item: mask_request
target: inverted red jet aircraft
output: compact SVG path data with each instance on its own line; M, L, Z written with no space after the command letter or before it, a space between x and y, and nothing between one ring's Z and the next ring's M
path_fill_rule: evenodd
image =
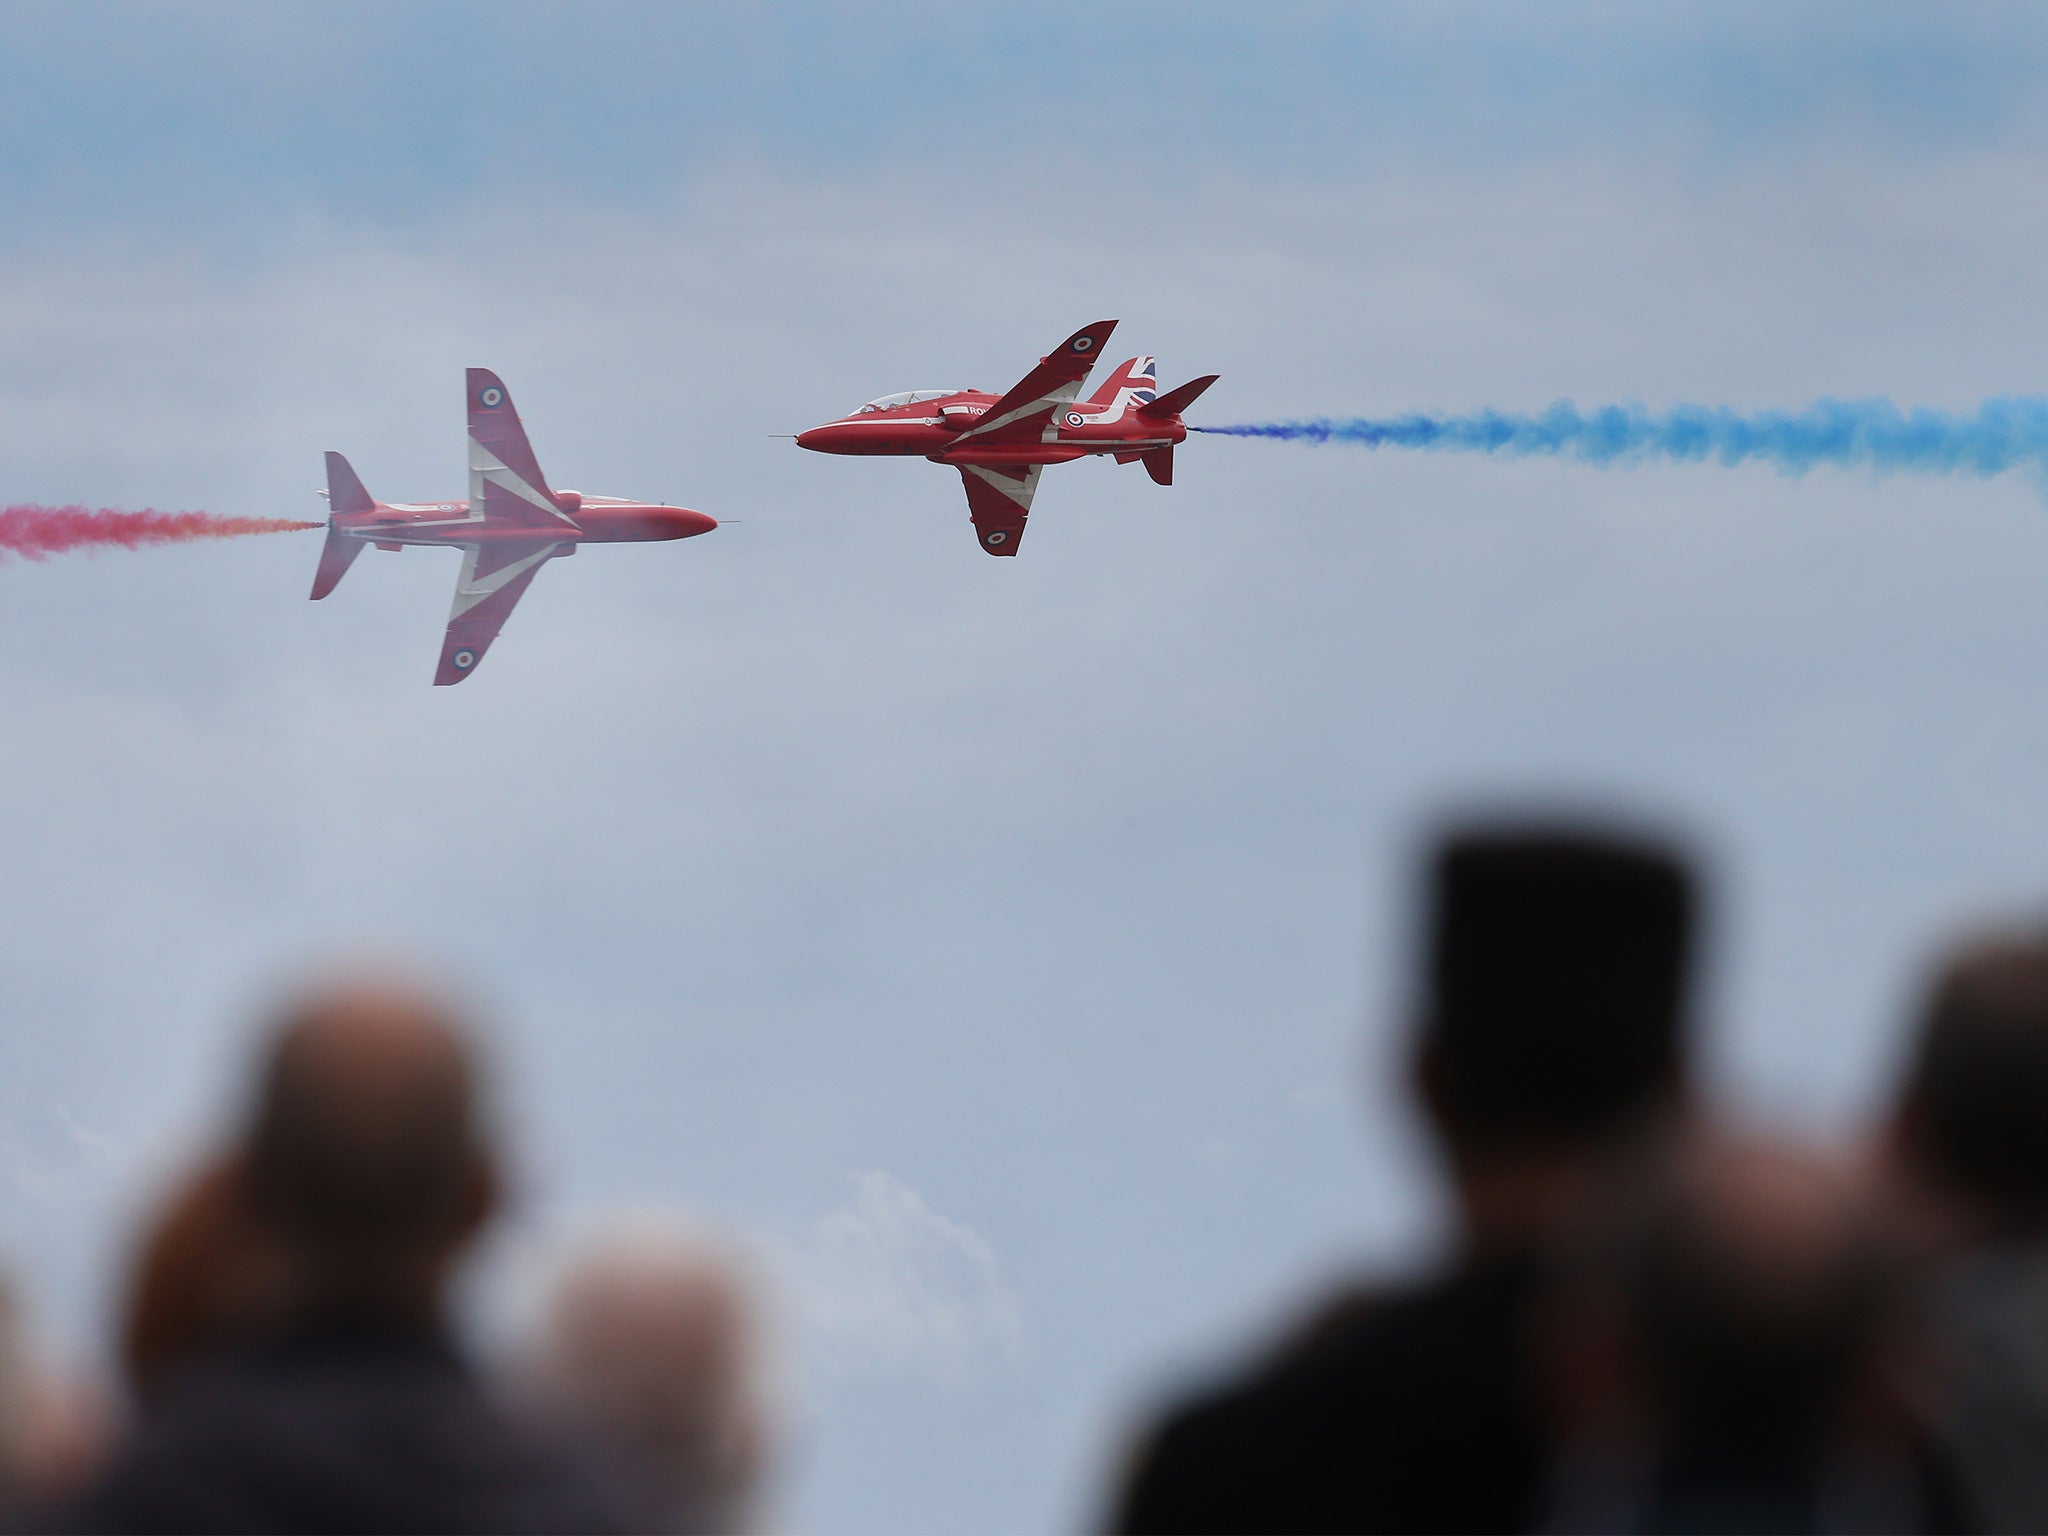
M715 519L694 510L548 489L507 390L493 371L471 368L466 371L470 480L468 500L427 504L386 504L372 499L342 454L327 452L328 533L310 594L315 601L330 594L367 543L395 552L407 544L459 546L464 557L434 685L457 684L475 668L541 566L554 557L572 555L580 543L664 541L700 535L717 527Z
M1155 361L1147 356L1125 362L1089 400L1077 403L1077 395L1117 322L1103 320L1074 333L1001 398L975 390L918 390L882 397L839 419L798 435L800 448L851 455L919 455L960 469L973 523L985 552L1001 557L1016 554L1043 466L1092 455L1113 454L1120 464L1143 460L1154 482L1172 483L1173 447L1188 435L1179 414L1220 377L1203 376L1160 396Z

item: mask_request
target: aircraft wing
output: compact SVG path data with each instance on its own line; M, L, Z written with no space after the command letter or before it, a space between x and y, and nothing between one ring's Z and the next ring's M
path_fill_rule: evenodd
M557 504L544 479L508 391L493 371L472 367L466 371L470 474L469 515L499 526L550 530L574 529L576 524Z
M540 568L552 557L574 551L575 542L537 537L467 544L434 685L451 685L464 679L482 658Z
M1117 322L1102 320L1075 332L955 440L955 445L970 443L987 446L1049 441L1056 429L1055 413L1072 403Z
M1043 466L996 466L960 465L960 469L968 500L971 518L985 552L1001 557L1016 554Z

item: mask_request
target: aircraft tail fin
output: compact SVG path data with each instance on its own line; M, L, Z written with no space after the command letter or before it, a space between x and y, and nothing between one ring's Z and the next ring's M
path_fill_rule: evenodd
M1139 414L1146 417L1170 417L1181 413L1219 379L1221 375L1208 375L1190 381L1140 407Z
M363 541L330 527L323 548L310 595L312 600L319 600L332 592L365 546Z
M1146 451L1141 457L1153 482L1163 486L1171 486L1173 476L1173 447L1169 446Z
M325 455L329 514L365 512L374 509L376 504L344 456L329 450ZM316 572L310 597L315 601L333 591L363 548L362 541L338 532L330 521L329 529Z
M359 512L373 510L375 503L344 456L329 450L325 455L329 513Z
M1091 406L1106 409L1118 403L1120 395L1124 395L1127 410L1131 404L1142 405L1152 400L1157 392L1157 377L1156 360L1149 356L1129 359L1115 370L1086 403Z

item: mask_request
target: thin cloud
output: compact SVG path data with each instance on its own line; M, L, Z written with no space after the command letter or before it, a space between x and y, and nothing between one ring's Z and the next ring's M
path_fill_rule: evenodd
M989 1241L974 1228L939 1214L913 1189L885 1171L871 1170L854 1176L852 1195L797 1237L771 1236L762 1242L797 1327L810 1347L804 1354L825 1374L914 1375L958 1386L980 1370L1017 1361L1024 1349L1023 1312Z

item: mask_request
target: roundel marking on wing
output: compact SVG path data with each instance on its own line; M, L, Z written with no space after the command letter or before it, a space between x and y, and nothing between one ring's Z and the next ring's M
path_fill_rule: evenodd
M454 666L462 670L466 670L473 666L476 660L475 653L467 648L455 653L451 659Z
M480 395L481 403L487 407L495 407L501 404L504 398L504 391L494 386L484 388Z
M1008 535L1003 531L994 531L987 535L985 542L991 546L998 546L1006 542Z
M1076 337L1072 343L1072 349L1078 352L1084 352L1092 349L1094 342L1094 337L1085 334Z

